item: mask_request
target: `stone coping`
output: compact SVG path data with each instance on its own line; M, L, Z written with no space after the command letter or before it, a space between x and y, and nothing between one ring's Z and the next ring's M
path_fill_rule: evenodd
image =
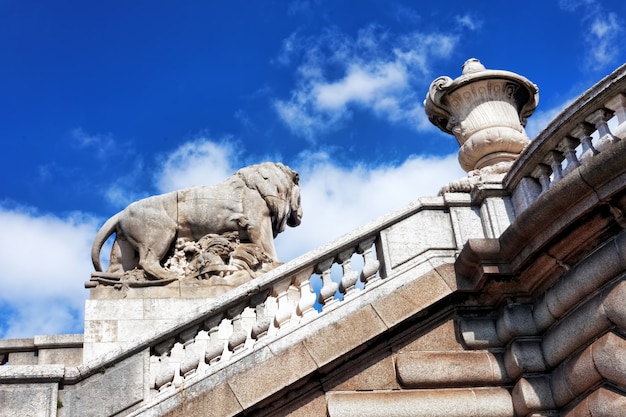
M60 364L56 365L22 365L0 366L0 383L5 383L18 382L22 383L27 382L35 382L60 381L65 376L65 366Z
M60 334L56 335L41 335L30 338L0 339L0 353L19 352L34 351L38 349L74 348L79 348L83 346L83 334Z

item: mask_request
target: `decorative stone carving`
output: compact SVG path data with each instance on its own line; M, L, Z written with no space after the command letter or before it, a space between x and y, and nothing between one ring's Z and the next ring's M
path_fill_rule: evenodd
M461 147L458 158L463 169L467 172L502 163L511 164L528 144L529 140L524 129L526 118L533 113L538 103L538 89L534 84L525 78L512 72L496 70L487 70L477 59L473 58L465 62L461 76L454 80L446 76L438 78L432 82L424 104L429 120L443 131L454 135Z
M193 187L136 201L109 219L96 235L92 248L92 259L96 272L92 274L92 287L98 283L113 284L123 283L131 286L162 285L184 277L192 277L213 282L217 285L242 283L278 265L273 239L288 225L294 227L300 224L302 215L298 174L281 163L263 163L241 169L222 183L217 185ZM107 271L103 273L99 257L102 246L112 233L116 233Z

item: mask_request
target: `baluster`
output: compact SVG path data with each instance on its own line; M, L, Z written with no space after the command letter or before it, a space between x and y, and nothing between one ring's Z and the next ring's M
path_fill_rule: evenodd
M274 318L274 324L276 328L280 328L286 326L289 322L291 318L293 309L288 298L288 291L291 284L291 278L276 282L272 289L272 295L277 298L278 308Z
M377 276L380 266L379 260L374 258L373 253L373 245L376 239L376 235L361 242L357 248L357 253L361 254L364 260L364 264L360 276L360 280L367 286L381 278Z
M565 157L557 151L551 151L546 155L545 162L550 166L552 171L552 175L551 184L555 184L563 178L562 168L561 163Z
M251 337L257 340L264 335L266 335L270 326L272 321L271 317L268 313L267 315L266 300L268 298L268 294L267 290L255 295L251 298L251 305L254 306L256 315L256 320L252 328L251 333Z
M270 325L267 331L267 336L272 336L277 333L278 329L275 324L274 319L278 311L278 302L276 296L272 295L271 290L265 302L265 314L269 317L271 317Z
M179 339L183 347L184 352L184 356L180 364L180 374L184 377L196 371L201 357L195 344L195 337L199 330L199 326L193 326L193 327L184 331L179 335Z
M344 299L353 295L356 283L359 277L358 273L352 269L351 260L352 256L355 252L353 248L350 248L339 253L337 258L342 267L343 275L340 286L340 290L344 295Z
M158 370L156 371L155 384L155 388L159 390L166 388L171 385L171 384L174 379L176 368L170 364L170 353L175 342L175 338L171 338L156 345L154 349L155 354L159 356L158 365Z
M546 192L550 187L550 169L547 165L543 164L538 164L536 168L531 172L531 176L538 179L542 189L542 193Z
M232 318L232 333L228 340L228 349L234 353L242 349L247 338L247 334L242 325L242 313L245 306L241 304L236 306L232 307L227 311L227 315Z
M150 389L159 388L157 387L156 386L156 380L160 370L160 356L155 355L157 354L152 353L150 356L150 360L149 385Z
M565 157L567 161L567 166L563 172L563 176L567 175L570 172L581 165L576 155L576 148L581 143L579 139L567 136L559 143L558 149L562 152Z
M244 349L251 349L254 344L254 340L251 335L253 327L256 321L256 315L255 310L249 307L245 307L241 315L242 319L241 322L241 326L244 331L246 335L246 339L244 343Z
M232 353L229 349L229 340L233 333L232 321L227 318L223 318L218 327L217 337L221 343L222 347L222 351L220 359L220 362L225 362L231 359Z
M219 327L222 320L222 314L214 316L204 321L203 326L208 331L208 338L207 347L205 353L205 362L210 365L218 359L222 354L224 350L224 345L219 336Z
M626 134L626 95L622 93L618 94L606 103L605 106L614 112L618 122L618 126L613 130L615 130L614 135L622 139Z
M182 385L183 379L180 370L180 365L184 358L185 354L183 346L180 342L176 342L172 348L169 359L170 366L174 368L174 377L172 381L172 385L176 388L178 388Z
M593 146L591 134L595 129L592 124L586 123L581 123L572 130L570 134L581 142L582 146L582 151L580 161L583 162L586 158L591 157L599 153L597 149Z
M318 302L325 307L332 305L335 301L334 296L338 288L338 284L332 280L331 275L331 267L334 262L334 258L329 258L315 265L315 272L321 275L323 285L320 291L318 298Z
M596 148L601 151L613 141L619 140L619 138L615 137L611 132L607 123L608 120L612 117L612 113L604 109L599 109L588 116L585 120L588 122L593 124L598 132L599 136Z
M198 358L200 358L198 366L195 372L204 372L208 366L206 360L206 355L207 349L209 345L210 339L209 332L205 330L200 330L195 338L195 349L197 353Z
M300 299L297 304L296 312L301 318L301 320L305 320L316 315L316 312L314 306L316 300L316 296L311 286L310 278L313 272L313 268L309 267L297 273L294 278L294 285L299 288L300 295Z

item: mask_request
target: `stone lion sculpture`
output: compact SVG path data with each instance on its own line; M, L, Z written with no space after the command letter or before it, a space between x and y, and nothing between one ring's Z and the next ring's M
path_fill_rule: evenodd
M219 234L237 232L241 241L258 245L274 262L278 262L274 245L274 238L285 229L286 225L293 227L300 225L302 214L298 173L283 164L266 162L241 169L218 185L193 187L146 198L135 202L106 221L96 235L92 248L92 261L96 271L101 271L100 252L104 243L112 234L116 233L111 253L107 275L122 276L124 272L139 267L152 278L161 280L176 279L176 272L165 269L162 265L164 258L177 238L196 241L208 234Z

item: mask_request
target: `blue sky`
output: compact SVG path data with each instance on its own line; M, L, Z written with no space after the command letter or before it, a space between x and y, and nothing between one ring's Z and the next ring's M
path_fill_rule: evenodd
M569 102L626 60L626 3L620 0L426 2L368 0L356 1L326 0L198 2L134 1L117 2L0 0L0 175L0 337L30 337L41 334L82 332L83 305L88 293L82 285L91 274L90 247L96 231L106 219L136 199L182 187L219 182L242 166L269 160L282 161L301 173L304 214L302 226L285 231L277 240L278 255L284 262L423 195L435 195L441 186L464 175L456 162L457 142L428 123L422 103L430 82L440 75L457 77L466 58L478 57L487 68L509 70L525 76L539 86L540 105L526 127L531 139Z

